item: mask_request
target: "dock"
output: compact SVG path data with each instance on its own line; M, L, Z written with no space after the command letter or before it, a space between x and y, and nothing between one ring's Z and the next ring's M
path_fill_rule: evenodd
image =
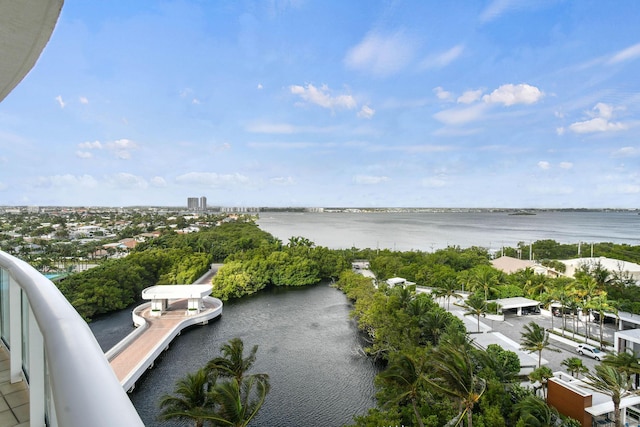
M140 305L132 312L133 323L137 328L105 354L123 388L128 392L133 390L137 381L148 369L152 368L157 358L184 329L190 326L207 324L211 320L218 317L222 314L223 303L219 299L208 296L201 296L194 305L194 298L188 298L166 299L161 302L157 299ZM189 287L194 285L178 285L182 287ZM193 307L197 303L197 310ZM161 311L156 307L162 307Z

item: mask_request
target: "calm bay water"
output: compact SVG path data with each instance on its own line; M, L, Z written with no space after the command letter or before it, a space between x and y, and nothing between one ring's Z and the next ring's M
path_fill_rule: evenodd
M361 352L362 346L355 323L349 317L350 306L343 293L324 284L302 288L274 289L225 304L222 317L206 326L195 327L183 333L158 360L154 368L147 373L130 396L134 405L147 426L177 426L189 424L176 422L160 422L156 419L159 400L163 394L172 392L176 381L187 373L197 370L219 354L219 347L233 337L241 337L247 349L254 345L259 345L254 371L268 373L271 378L271 391L261 411L251 426L285 427L290 426L341 426L352 422L353 415L366 413L367 409L375 405L373 381L378 368ZM99 342L114 343L131 331L131 318L128 310L90 324Z
M538 240L551 239L563 243L588 243L603 242L626 243L632 245L640 245L640 216L635 212L540 212L535 215L511 215L501 212L450 212L418 213L409 212L389 213L261 213L258 223L260 227L286 243L291 236L304 236L318 245L334 249L357 248L384 248L405 251L413 250L428 251L454 246L466 247L479 246L496 251L503 246L515 247L520 241L528 243Z

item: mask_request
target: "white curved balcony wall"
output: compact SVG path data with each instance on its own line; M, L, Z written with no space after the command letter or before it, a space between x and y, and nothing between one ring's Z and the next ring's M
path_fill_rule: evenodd
M9 348L11 382L28 381L30 400L30 426L40 426L83 427L88 425L101 427L126 426L143 426L142 421L116 377L104 354L86 323L50 280L46 278L25 262L0 251L0 331L3 343Z

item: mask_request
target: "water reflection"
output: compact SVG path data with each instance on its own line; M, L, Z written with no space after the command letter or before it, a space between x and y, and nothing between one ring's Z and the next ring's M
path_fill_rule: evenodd
M175 381L189 372L193 372L217 355L221 344L234 337L242 338L246 346L259 345L254 371L268 373L271 378L271 391L260 413L250 426L340 426L351 422L354 414L362 414L375 404L373 398L374 391L373 382L377 369L361 352L361 343L355 323L349 319L350 305L342 293L324 284L302 288L277 288L226 304L221 318L204 327L195 327L183 333L160 358L153 369L138 383L130 397L147 426L179 426L180 422L160 422L156 420L157 402L163 394L172 392ZM91 326L99 340L103 340L102 331L112 340L117 327L108 323L106 319ZM128 329L131 321L124 316L118 320L125 323L124 329Z

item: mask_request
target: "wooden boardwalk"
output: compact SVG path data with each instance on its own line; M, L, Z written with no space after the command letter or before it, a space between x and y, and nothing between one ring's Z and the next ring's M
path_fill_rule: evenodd
M208 297L203 299L204 309L197 315L187 315L187 299L182 299L171 302L167 310L159 317L150 317L150 303L143 304L135 309L133 313L134 321L139 327L112 349L106 355L118 379L126 391L132 390L136 382L145 371L153 366L155 360L162 351L166 350L173 339L185 328L192 325L205 324L210 320L221 315L222 311L222 303L214 298Z

